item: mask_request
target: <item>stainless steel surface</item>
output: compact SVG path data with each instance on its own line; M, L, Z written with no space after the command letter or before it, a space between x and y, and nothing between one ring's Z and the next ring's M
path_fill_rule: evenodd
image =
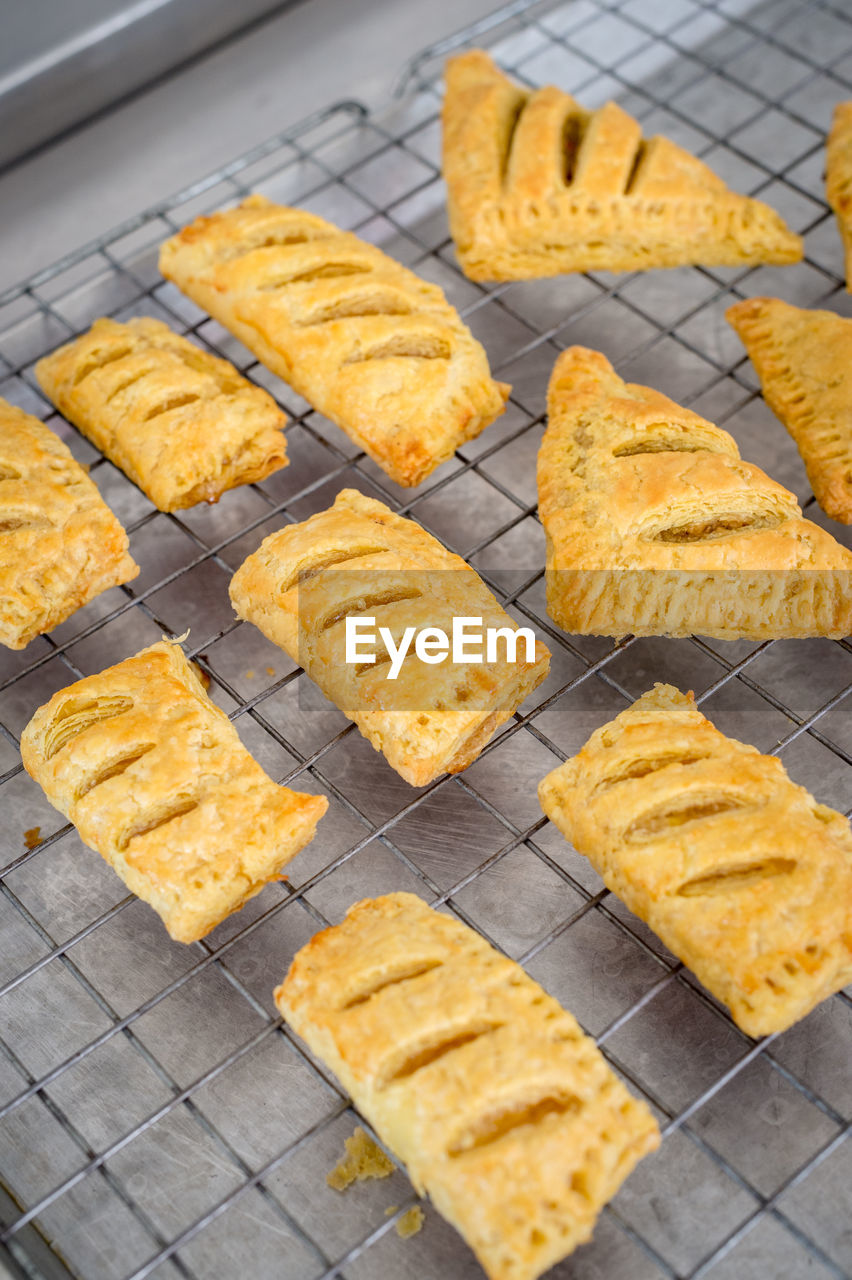
M0 291L44 269L72 250L230 162L235 157L340 98L355 97L369 106L384 105L401 66L428 43L479 18L494 8L495 0L369 0L312 0L296 5L233 38L156 83L0 173L0 209L2 213L2 252L0 256ZM25 5L27 0L0 0L2 5Z
M354 105L334 108L0 299L0 394L43 416L65 437L128 527L141 578L105 595L24 652L2 658L0 772L5 871L0 902L0 1136L7 1183L18 1204L0 1238L29 1275L100 1277L344 1277L348 1280L470 1280L482 1274L456 1235L428 1205L422 1233L400 1241L393 1224L413 1199L403 1174L335 1194L324 1182L357 1120L334 1083L277 1020L270 996L295 950L358 897L404 887L447 906L514 957L572 1009L621 1075L656 1108L665 1137L601 1217L593 1242L552 1272L565 1279L821 1280L852 1275L849 1223L852 1003L847 990L783 1035L752 1043L542 818L534 793L539 778L656 679L694 689L704 711L725 731L773 752L822 800L848 812L852 801L852 646L847 642L610 641L562 635L543 612L543 535L535 514L534 468L548 376L558 350L574 340L603 348L626 377L649 382L727 426L746 455L796 491L820 524L796 449L757 395L755 378L721 312L731 299L763 291L848 313L839 236L822 198L823 132L834 100L852 96L852 21L842 5L771 0L747 10L695 0L533 3L483 37L501 62L531 84L553 79L591 104L613 95L644 122L686 143L740 189L766 196L806 238L807 261L792 268L582 276L484 288L463 279L454 263L438 169L438 57L419 59L400 104L373 116ZM472 560L522 622L532 621L554 652L552 676L466 773L413 792L259 632L232 619L227 577L267 531L318 510L346 483L383 497ZM445 287L514 389L508 413L414 493L396 489L353 445L156 274L156 246L174 227L251 189L313 209L355 229ZM181 948L61 820L20 768L16 740L31 711L54 690L190 625L189 649L211 675L211 692L272 776L331 797L317 840L291 865L289 883L270 887L204 942ZM35 358L103 313L161 315L269 386L291 414L289 467L262 484L226 495L218 506L164 516L48 408L32 379ZM22 833L39 825L43 842L28 852ZM849 546L852 531L829 526Z
M30 0L8 4L8 12L0 13L3 36L0 46L0 167L12 161L265 15L289 7L288 0L172 0L46 0Z

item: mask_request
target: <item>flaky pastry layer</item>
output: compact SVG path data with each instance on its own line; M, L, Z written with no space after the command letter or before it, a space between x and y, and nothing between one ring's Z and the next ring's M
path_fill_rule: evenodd
M406 781L421 787L443 772L458 772L472 763L494 732L545 677L549 668L549 651L538 640L531 660L522 641L513 662L503 646L493 662L429 665L418 660L412 646L395 681L389 681L387 660L363 665L345 662L346 616L372 616L375 628L388 627L398 643L404 628L439 627L450 635L454 617L481 617L483 627L518 629L473 569L413 521L397 516L385 505L354 490L342 490L331 508L270 535L235 573L229 590L237 615L254 623L268 638L285 650L344 712ZM379 647L376 658L386 659L386 649Z
M432 470L503 412L510 388L492 379L485 352L436 285L426 282L370 244L305 211L273 204L256 194L235 208L196 220L161 247L160 270L235 335L269 367L347 433L397 484L418 485Z
M447 185L450 226L463 271L474 280L511 280L590 270L624 271L689 264L724 265L797 262L803 255L802 239L788 229L778 214L760 201L735 194L705 164L665 137L643 138L639 123L611 101L596 111L585 110L569 95L550 85L531 93L508 78L483 50L472 50L448 59L443 114L443 171Z
M138 485L159 510L174 511L203 501L216 502L226 490L262 479L287 464L283 429L287 418L270 395L244 378L229 362L204 351L157 320L141 316L124 323L99 318L86 333L40 360L34 369L41 387L63 414Z
M852 830L843 815L819 803L790 779L779 759L723 735L697 710L692 699L661 683L592 735L578 755L549 774L538 787L543 810L578 851L588 857L606 883L696 975L708 990L728 1006L737 1024L753 1037L782 1031L852 980Z
M797 445L818 503L829 516L845 524L852 523L852 320L824 310L804 310L775 298L751 297L727 309L726 316L739 335L760 378L764 398L789 431Z
M418 1193L428 1192L437 1208L462 1234L492 1280L533 1280L591 1236L597 1215L641 1157L658 1145L657 1127L647 1107L630 1095L571 1016L514 962L500 955L472 930L403 892L353 905L342 924L316 935L297 955L275 998L283 1017L336 1074L385 1144L403 1161Z
M328 806L325 797L295 792L274 783L245 749L228 717L208 698L199 678L177 643L159 642L116 665L56 693L33 717L20 738L24 766L54 805L73 822L84 842L101 854L136 895L155 908L175 941L194 942L256 894L313 838L317 822Z
M826 147L826 198L836 216L844 247L847 290L852 290L852 100L838 102L835 106Z
M36 636L54 628L101 592L135 578L140 570L128 552L128 538L121 524L103 501L94 483L72 456L65 444L37 419L0 398L0 644L20 650Z
M548 391L549 420L538 458L539 511L547 536L547 595L549 615L568 632L613 635L686 635L694 632L724 639L826 635L840 638L852 631L852 554L816 524L804 519L794 495L742 458L731 435L648 387L624 383L601 353L573 346L557 358Z

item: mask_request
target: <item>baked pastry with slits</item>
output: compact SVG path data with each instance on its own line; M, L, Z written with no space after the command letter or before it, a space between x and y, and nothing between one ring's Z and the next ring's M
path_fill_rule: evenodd
M643 138L640 124L612 101L595 111L584 110L571 96L550 85L530 93L506 76L483 50L473 50L448 59L443 114L443 172L447 184L450 227L463 271L473 280L513 280L592 270L628 271L689 264L732 265L797 262L803 255L802 241L766 203L733 193L705 164L665 137Z
M161 511L176 511L203 501L216 502L226 490L261 480L287 464L283 429L287 418L267 392L249 382L227 361L204 351L157 320L142 316L122 323L106 318L97 320L88 332L39 361L34 371L42 388L59 410L141 489Z
M539 786L539 799L546 814L578 851L588 857L605 882L730 1011L738 1025L753 1037L782 1031L852 980L852 832L845 816L815 801L805 788L791 781L779 759L723 735L698 711L692 699L671 686L660 684L592 735L579 754L549 774Z
M57 692L33 717L20 739L23 764L54 805L73 822L84 842L101 854L136 895L155 908L173 939L186 943L199 939L263 888L313 837L317 822L328 806L325 797L295 792L274 783L245 749L228 717L207 696L198 676L177 643L158 642L117 665Z
M845 637L852 629L852 554L813 522L804 519L794 496L741 456L731 435L652 389L624 382L601 353L573 346L558 357L548 389L549 421L538 457L539 512L547 535L547 610L566 631L619 636L624 634L681 636L696 633L723 639L816 636Z
M852 320L826 310L805 310L774 298L751 297L727 309L726 316L742 340L761 381L764 398L789 431L800 452L818 503L831 518L846 524L852 523Z
M836 216L844 247L847 290L852 290L852 100L838 102L834 109L831 127L827 138L826 161L826 198Z
M571 1015L510 960L498 953L470 928L428 907L414 894L396 893L353 905L340 925L317 934L298 954L274 998L284 1018L335 1073L384 1143L403 1161L417 1192L429 1194L439 1212L461 1233L492 1280L533 1280L591 1236L597 1215L641 1157L658 1146L658 1129L646 1105L631 1096Z
M311 213L270 203L256 194L237 207L197 220L161 246L160 270L250 348L259 359L347 433L397 484L414 486L503 412L510 388L492 379L485 352L436 285L427 283L370 244Z
M454 617L482 619L475 633L493 627L516 633L519 626L502 609L474 570L413 521L397 516L383 504L354 490L343 490L331 508L270 535L235 573L229 591L237 615L250 621L300 665L407 782L421 787L445 771L457 772L469 766L498 727L508 719L549 670L549 651L531 634L514 639L511 652L504 636L491 660L481 647L471 646L471 661L421 661L412 645L393 680L390 651L378 638L373 646L374 662L363 647L364 662L345 662L346 618L371 617L375 636L384 626L399 646L406 629L440 628L450 637Z
M140 570L128 552L128 538L121 524L103 501L96 486L72 456L65 444L37 419L0 398L0 644L22 650L34 637L52 629L100 593L135 578Z

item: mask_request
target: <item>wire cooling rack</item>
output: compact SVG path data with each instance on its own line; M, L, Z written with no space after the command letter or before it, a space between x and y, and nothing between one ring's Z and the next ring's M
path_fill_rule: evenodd
M575 340L604 349L625 377L652 384L729 428L747 456L795 491L820 523L796 450L757 395L755 378L721 312L734 297L763 292L848 313L839 236L822 198L822 138L834 101L852 96L852 23L845 4L687 0L520 1L412 63L393 107L372 117L356 102L333 106L0 298L0 394L44 418L66 439L128 529L141 577L102 596L22 653L5 654L0 671L0 777L5 871L0 899L0 1113L2 1258L14 1276L109 1278L455 1280L482 1275L464 1244L429 1206L423 1231L403 1241L393 1227L414 1199L403 1173L336 1193L325 1182L357 1120L336 1084L279 1022L270 997L297 947L361 896L407 888L449 908L524 965L577 1015L619 1073L653 1105L665 1137L660 1151L642 1163L601 1218L593 1241L552 1273L563 1278L818 1278L852 1273L849 1224L852 1000L841 992L784 1035L752 1043L543 819L534 796L537 780L657 679L694 689L704 711L725 731L780 755L793 777L847 813L852 799L852 645L827 641L754 643L578 638L556 631L543 611L543 536L535 514L534 466L549 372L558 350ZM532 622L554 652L552 675L466 773L413 792L281 653L230 612L228 576L269 531L325 507L340 487L353 484L413 516L478 567L519 621ZM232 202L250 189L314 210L374 241L447 291L514 390L507 414L414 492L396 489L349 441L157 274L156 245L195 214ZM767 198L806 239L807 259L795 267L583 276L483 288L464 279L454 264L438 167L439 64L450 47L482 42L525 83L556 82L593 106L613 95L644 123L696 151L736 188ZM181 948L51 808L21 769L17 736L35 708L55 690L190 626L188 646L249 747L274 777L331 798L317 838L277 883L202 942ZM289 413L289 467L263 483L227 494L217 506L165 516L44 403L32 375L34 360L102 314L159 316L230 359L276 395Z

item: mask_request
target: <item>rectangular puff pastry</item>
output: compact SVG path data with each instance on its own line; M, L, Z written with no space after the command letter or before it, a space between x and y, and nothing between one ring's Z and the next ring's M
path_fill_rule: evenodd
M246 380L228 361L209 354L156 319L141 317L121 323L105 318L96 320L89 331L40 360L34 372L42 388L59 410L144 492L161 511L176 511L203 501L216 502L226 490L260 480L287 464L283 429L287 418L267 392Z
M161 246L161 272L233 333L273 371L346 432L397 484L414 486L503 412L510 388L492 379L485 352L436 285L426 282L370 244L311 213L270 203L256 194L237 207L195 221Z
M572 1017L514 962L502 956L470 928L428 907L413 894L397 893L353 905L341 925L321 932L299 951L275 997L282 1016L335 1073L382 1140L404 1163L416 1191L428 1193L439 1212L461 1233L492 1280L533 1280L591 1236L597 1215L641 1157L658 1146L658 1129L646 1105L631 1096Z
M95 484L72 456L65 444L38 420L0 398L0 644L20 650L36 636L52 629L101 592L137 577L139 568L128 553L128 538L121 524L103 501Z
M443 114L443 172L446 181L450 227L463 271L473 280L512 280L591 270L627 271L689 264L722 265L797 262L803 255L803 243L765 203L732 192L704 163L665 137L643 138L640 124L612 101L592 112L552 85L529 92L506 76L483 50L472 50L448 59Z
M803 518L795 496L741 456L731 435L651 388L623 382L602 353L571 346L558 357L548 388L548 424L538 456L539 511L547 537L547 596L549 616L568 632L610 635L707 635L722 639L816 636L844 637L852 631L852 554L819 526Z
M843 815L821 804L788 777L780 760L723 735L697 710L692 699L670 686L660 684L592 735L579 754L549 774L538 787L544 812L579 852L587 856L611 890L625 902L730 1010L736 1023L752 1037L782 1031L852 980L852 831Z
M117 665L57 692L33 717L20 739L23 764L53 804L73 822L84 842L101 854L136 895L155 908L173 939L186 943L199 939L263 888L313 837L317 822L328 806L325 797L295 792L274 783L246 750L227 716L207 696L198 676L177 643L158 642Z
M354 490L343 490L331 508L270 535L241 566L230 583L231 600L239 617L249 620L296 661L408 783L421 787L445 771L457 772L470 766L499 725L506 721L549 671L549 651L536 640L534 660L528 660L525 642L519 642L513 663L501 641L495 662L424 664L412 646L395 681L389 682L386 649L376 641L377 662L363 665L345 663L345 619L349 616L375 617L375 629L389 627L397 644L405 627L438 627L450 635L454 617L482 617L482 627L518 629L473 569L413 521L397 516L383 504Z
M790 433L799 449L818 503L831 518L852 525L852 320L830 311L802 309L776 298L752 297L730 306L725 314L745 346L761 382L764 398Z

